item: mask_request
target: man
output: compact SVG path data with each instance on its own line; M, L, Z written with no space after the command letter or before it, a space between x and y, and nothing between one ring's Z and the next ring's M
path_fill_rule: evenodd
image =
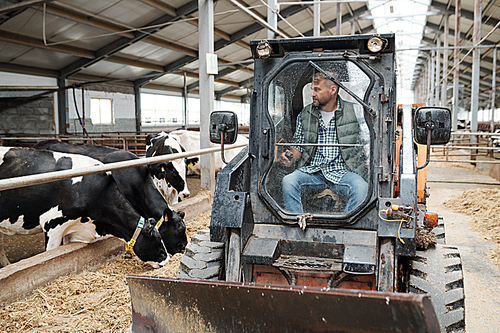
M293 143L334 144L345 144L350 146L293 146L280 156L281 163L289 168L297 160L297 169L283 178L282 183L283 196L285 209L290 212L303 213L303 206L301 200L301 192L305 187L310 186L329 188L332 192L348 198L344 213L348 213L359 205L366 197L368 188L367 177L367 165L365 153L360 139L359 131L360 127L355 113L353 103L344 101L338 97L338 87L321 72L316 72L313 78L311 95L314 102L305 107L298 116L296 130L293 139Z

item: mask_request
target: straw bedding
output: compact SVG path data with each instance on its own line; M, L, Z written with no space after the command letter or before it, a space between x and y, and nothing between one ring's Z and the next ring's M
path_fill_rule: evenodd
M143 263L135 256L131 259L120 258L113 262L107 264L95 272L85 272L75 276L66 276L60 278L47 287L36 290L28 299L13 303L0 311L0 332L129 332L131 324L131 306L129 290L125 279L126 275L136 274L158 276L175 277L179 266L181 254L173 255L168 264L154 271L149 265ZM197 216L193 222L186 222L188 239L200 230L208 228L210 221L210 212Z

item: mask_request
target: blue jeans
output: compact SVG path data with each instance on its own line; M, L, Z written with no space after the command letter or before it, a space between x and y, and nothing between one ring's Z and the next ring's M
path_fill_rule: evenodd
M282 186L284 205L286 210L290 212L299 213L303 213L303 206L301 200L301 191L308 187L314 187L319 192L328 188L334 193L348 198L347 204L343 213L347 213L355 208L364 200L367 195L368 188L368 184L362 177L355 173L348 172L343 176L338 184L334 184L325 178L321 171L311 174L303 172L298 169L293 172L285 176L282 181Z

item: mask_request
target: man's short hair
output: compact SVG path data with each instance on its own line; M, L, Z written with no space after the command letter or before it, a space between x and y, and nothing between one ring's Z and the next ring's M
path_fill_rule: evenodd
M336 84L326 76L323 72L319 71L318 71L314 73L313 78L313 82L318 82L324 79L325 80L326 80L328 88L329 87L331 87L331 85L335 85L337 89L338 87L338 85ZM335 78L337 78L338 77L336 72L330 71L324 71L327 73L331 76Z

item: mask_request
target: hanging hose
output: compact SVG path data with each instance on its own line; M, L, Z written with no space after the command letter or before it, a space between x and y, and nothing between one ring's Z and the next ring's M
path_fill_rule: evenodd
M82 126L84 136L86 134L88 138L88 135L85 128L84 124L80 115L76 101L75 85L74 84L72 88L73 94L74 104L78 119L81 126Z

